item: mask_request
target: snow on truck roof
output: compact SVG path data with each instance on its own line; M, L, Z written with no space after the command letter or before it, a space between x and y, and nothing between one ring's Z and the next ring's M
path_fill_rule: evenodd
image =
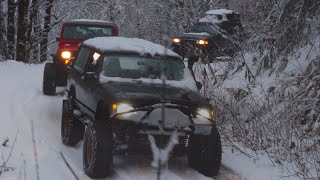
M217 23L221 23L225 21L228 21L227 17L226 16L226 15L231 14L238 14L238 13L232 10L224 9L217 9L213 10L210 10L205 13L206 14L203 18L199 19L199 22L206 22ZM218 15L221 15L222 17L220 20L218 17Z
M205 13L205 14L210 15L217 15L230 14L237 13L235 11L227 9L217 9L213 10L210 10Z
M120 52L133 53L141 55L151 54L149 55L153 56L157 55L162 56L169 56L181 58L179 55L169 49L165 48L165 47L155 43L153 43L149 41L137 38L112 37L96 37L98 38L94 38L84 41L83 44L97 49L104 52Z
M100 23L111 23L113 22L103 20L91 19L73 19L75 20L71 20L67 22L85 22Z

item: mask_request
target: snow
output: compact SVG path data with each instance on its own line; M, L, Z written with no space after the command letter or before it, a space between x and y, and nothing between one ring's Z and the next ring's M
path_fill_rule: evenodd
M104 20L90 19L75 19L73 20L68 21L71 22L85 22L100 23L112 23L112 22Z
M171 80L166 80L166 84L170 86L181 88L186 88L193 91L198 91L196 84L190 71L186 67L184 70L184 77L181 81ZM156 84L160 85L162 84L162 80L160 79L151 79L145 78L133 79L129 78L113 77L109 77L105 76L102 74L100 74L100 82L104 83L113 82L127 82L132 83L139 82L147 84Z
M168 143L164 149L157 147L156 142L153 136L149 134L148 135L148 140L149 140L153 155L153 160L151 164L154 167L162 166L163 165L167 165L169 158L170 153L173 149L175 145L179 143L177 134L178 133L174 132L173 133L170 137L170 139Z
M152 56L158 55L163 56L171 56L179 58L181 58L180 56L169 49L166 48L158 44L153 43L149 41L137 38L112 37L99 37L95 38L84 41L84 44L90 46L94 47L101 51L105 51L118 52L124 51L128 52L135 53L142 55L150 54Z
M60 134L60 124L64 89L59 87L57 96L44 96L42 92L42 79L44 64L36 65L27 65L13 61L7 61L0 64L0 81L2 85L0 89L0 112L1 116L0 121L0 165L2 165L2 154L5 160L13 147L13 152L6 165L9 169L0 175L0 179L37 179L36 167L38 163L39 179L53 180L60 179L75 179L73 175L64 162L61 153L62 153L79 179L90 179L84 173L82 165L82 141L74 147L68 147L62 144ZM224 153L222 159L223 165L216 180L263 179L276 179L281 176L280 172L275 168L269 166L266 160L264 165L254 163L239 153L232 153L227 147L223 147ZM144 154L140 155L122 155L114 157L114 174L108 178L113 180L152 179L157 179L156 170L151 166L152 158ZM164 179L176 180L185 179L197 179L201 180L210 179L189 168L185 157L169 159L169 169L163 174ZM10 138L5 147L1 145L6 138ZM17 140L14 146L12 144L17 133Z
M226 14L230 14L237 13L232 10L224 9L217 9L215 10L210 10L205 13L206 15L198 20L200 21L198 22L206 22L217 23L221 23L225 21L229 21L228 20L226 16ZM222 15L222 19L219 20L218 17L218 15Z
M218 17L215 15L208 15L204 17L199 19L199 22L208 22L218 24L216 23L221 23L224 21L222 20L218 20ZM225 19L224 17L223 19Z
M210 34L206 32L203 32L199 33L185 33L185 35L193 35L206 36L210 36Z
M220 15L229 14L236 13L232 10L224 9L218 9L214 10L210 10L205 13L205 14L210 15Z
M285 170L277 169L275 167L270 160L267 155L262 153L258 157L260 158L250 158L234 148L229 147L225 147L223 150L222 162L226 169L230 169L234 170L234 173L238 174L245 175L246 179L249 180L271 180L286 179L285 176ZM245 150L246 153L257 155L255 153L249 150ZM288 176L290 180L293 180L298 179L293 177Z

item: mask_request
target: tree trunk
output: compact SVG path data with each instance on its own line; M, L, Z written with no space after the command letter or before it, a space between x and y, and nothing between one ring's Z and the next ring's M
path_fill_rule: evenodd
M39 60L39 41L40 29L39 27L40 25L38 21L39 19L38 15L39 13L39 6L40 0L32 0L31 6L31 10L29 15L29 19L28 34L28 57L30 57L30 60L34 62L38 62ZM33 55L31 59L31 54Z
M15 15L16 5L15 0L8 0L7 3L8 8L7 25L7 41L8 45L7 46L8 58L14 59L15 57L15 21Z
M46 0L45 9L46 15L45 13L44 20L44 28L42 29L42 33L40 47L40 61L42 62L46 61L47 57L48 41L48 35L51 29L51 12L53 4L53 0Z
M28 12L29 0L19 0L18 3L18 15L17 34L17 40L16 53L16 57L17 61L22 61L26 63L27 62L26 53L27 36L28 21L27 14L28 16Z
M6 35L5 22L3 8L3 1L5 0L0 0L0 43L1 41L0 48L0 57L3 56L6 58L7 58L7 40Z

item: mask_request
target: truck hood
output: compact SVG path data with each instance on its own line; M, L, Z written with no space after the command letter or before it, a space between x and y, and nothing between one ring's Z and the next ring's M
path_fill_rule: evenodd
M78 49L81 44L83 41L84 40L64 40L60 42L59 43L59 49Z
M205 32L199 33L195 33L189 32L191 33L184 33L181 37L181 39L196 39L194 40L204 39L211 38L209 37L213 36Z
M154 84L139 83L117 82L108 82L102 84L103 88L108 91L114 94L116 98L116 101L124 101L129 102L133 104L137 107L139 107L151 105L161 103L162 98L168 103L177 104L186 106L191 107L199 107L197 106L206 107L210 108L210 105L206 99L202 97L199 93L191 90L170 86L163 87L162 85Z

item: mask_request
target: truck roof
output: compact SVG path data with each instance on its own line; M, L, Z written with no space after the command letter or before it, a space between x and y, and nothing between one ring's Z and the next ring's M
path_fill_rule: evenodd
M169 56L173 57L182 58L179 55L167 48L158 44L142 39L136 38L114 37L96 37L98 38L94 38L84 41L83 44L90 47L94 48L103 52L112 53L131 53L140 55L163 56Z
M75 20L71 20L64 23L67 24L78 24L93 25L109 25L116 26L116 24L112 22L103 20L89 19L73 19Z
M238 14L238 13L232 10L226 9L216 9L214 10L210 10L205 13L207 15L216 15L231 14L235 14L233 13L237 14Z

